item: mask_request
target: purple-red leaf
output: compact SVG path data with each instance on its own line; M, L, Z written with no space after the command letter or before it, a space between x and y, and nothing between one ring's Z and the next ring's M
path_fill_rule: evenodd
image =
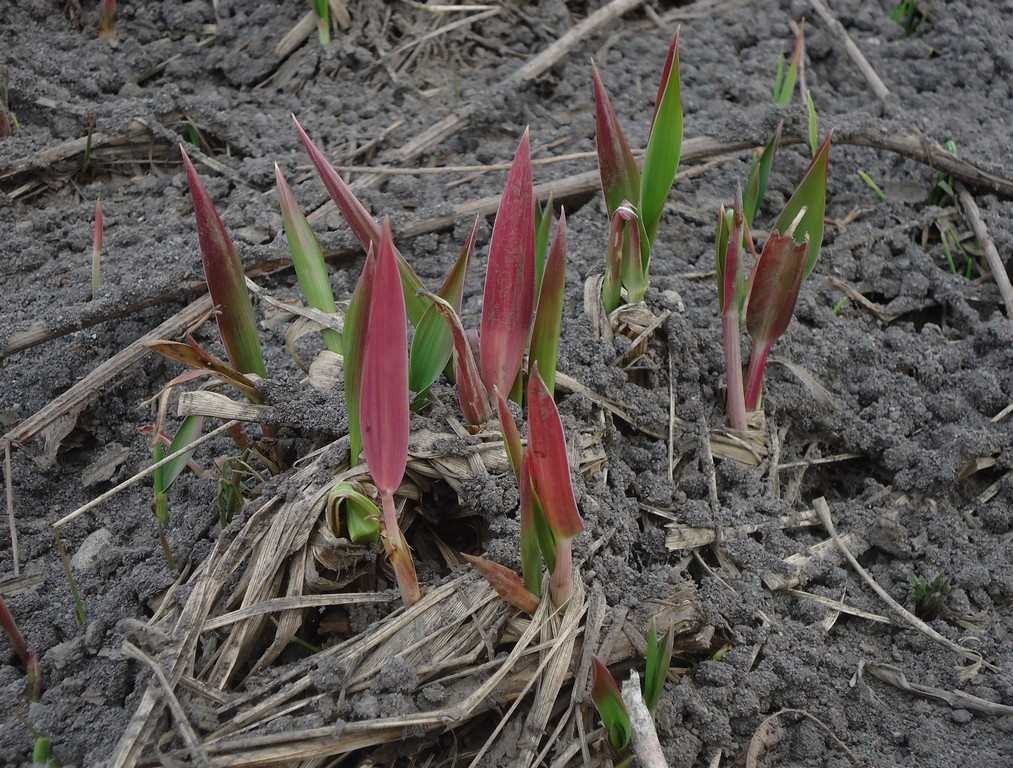
M804 213L804 208L783 235L773 231L765 244L751 278L746 309L746 324L752 340L752 350L745 388L745 404L747 409L756 409L767 358L772 345L787 329L793 314L804 275L810 242L808 233L802 243L796 243L793 236L795 228Z
M557 408L535 365L530 372L528 390L529 425L528 456L529 454L532 485L544 510L546 518L558 544L570 540L584 529L576 503L571 482L565 437Z
M364 454L371 474L382 497L392 495L401 483L407 462L409 418L408 362L407 355L407 321L400 278L398 273L389 221L385 219L380 240L366 330L362 370L362 388L360 394L360 414Z
M296 128L311 159L328 192L364 250L368 252L370 244L377 253L380 236L380 229L373 218L323 154L316 146L305 132L297 119L293 116ZM415 326L430 304L416 294L425 286L402 256L395 248L394 252L404 289L404 300L408 316Z
M534 614L538 607L539 601L538 597L528 591L520 577L516 572L502 565L481 557L465 554L464 558L478 570L494 589L501 598L510 605L530 615Z
M592 656L593 671L591 696L606 728L612 747L619 751L625 750L630 743L632 730L629 715L616 682L604 663L596 656Z
M453 307L439 296L429 295L434 307L442 314L449 324L453 336L455 355L455 376L458 393L464 416L469 425L477 427L489 420L492 415L488 393L479 374L473 351L459 317Z
M640 197L641 175L596 67L592 61L595 103L596 107L596 140L600 177L609 215L611 218L624 199L639 207Z
M485 286L480 338L481 373L488 393L497 387L504 392L509 392L518 374L529 341L536 298L534 208L529 134L525 131L513 161L493 228Z
M214 304L219 308L217 318L220 334L230 362L240 373L251 373L267 377L259 343L254 312L245 281L245 275L240 257L214 205L184 148L180 146L193 203L206 281Z

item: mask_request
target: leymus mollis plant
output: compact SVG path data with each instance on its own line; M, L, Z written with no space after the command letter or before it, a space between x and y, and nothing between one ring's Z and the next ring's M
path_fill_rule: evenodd
M663 208L677 174L683 135L683 124L678 51L679 30L677 29L670 46L660 82L642 169L637 165L596 67L592 63L596 110L596 139L600 176L611 228L602 293L602 302L607 312L611 312L621 304L620 289L625 289L628 303L641 302L649 282L648 271Z

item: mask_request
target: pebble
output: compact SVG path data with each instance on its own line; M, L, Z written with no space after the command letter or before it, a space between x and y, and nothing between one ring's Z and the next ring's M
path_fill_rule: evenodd
M961 709L956 709L951 712L951 719L958 724L966 724L972 720L972 715L967 709L959 708Z

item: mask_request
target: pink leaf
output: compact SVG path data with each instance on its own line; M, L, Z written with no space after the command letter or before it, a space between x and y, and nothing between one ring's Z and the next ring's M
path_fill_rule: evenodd
M536 494L543 508L550 528L558 541L568 541L584 529L575 500L570 477L567 449L561 421L555 404L535 365L530 374L528 390L529 422L528 454L530 462L531 479Z
M482 374L488 393L497 387L504 392L510 391L519 371L530 336L536 297L534 209L529 134L525 131L508 177L492 233L481 323L480 352Z
M389 222L386 218L382 228L366 331L360 398L360 414L364 455L371 474L382 496L393 495L403 478L407 460L409 409L407 340L407 321L401 283L394 254L393 240Z

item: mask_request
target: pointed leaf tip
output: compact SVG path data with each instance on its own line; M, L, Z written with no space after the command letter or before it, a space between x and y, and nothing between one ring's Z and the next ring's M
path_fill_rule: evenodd
M240 373L253 373L266 378L266 371L260 348L255 316L245 281L245 274L240 257L199 175L196 171L184 147L180 145L181 152L193 204L203 265L207 284L213 301L219 308L217 318L220 334L230 362Z
M496 387L508 393L516 378L529 342L535 307L536 265L533 187L529 137L526 133L522 138L509 173L494 225L490 243L480 333L480 357L483 381L489 393Z
M549 525L557 540L568 540L585 530L575 500L570 475L566 442L559 414L553 399L540 375L536 363L530 373L528 391L529 419L529 433L528 452L533 487L545 513Z
M389 220L385 218L382 228L367 322L363 355L360 409L363 449L370 472L382 496L393 495L403 478L407 460L409 419L408 363L407 354L407 321L400 277L398 272Z

